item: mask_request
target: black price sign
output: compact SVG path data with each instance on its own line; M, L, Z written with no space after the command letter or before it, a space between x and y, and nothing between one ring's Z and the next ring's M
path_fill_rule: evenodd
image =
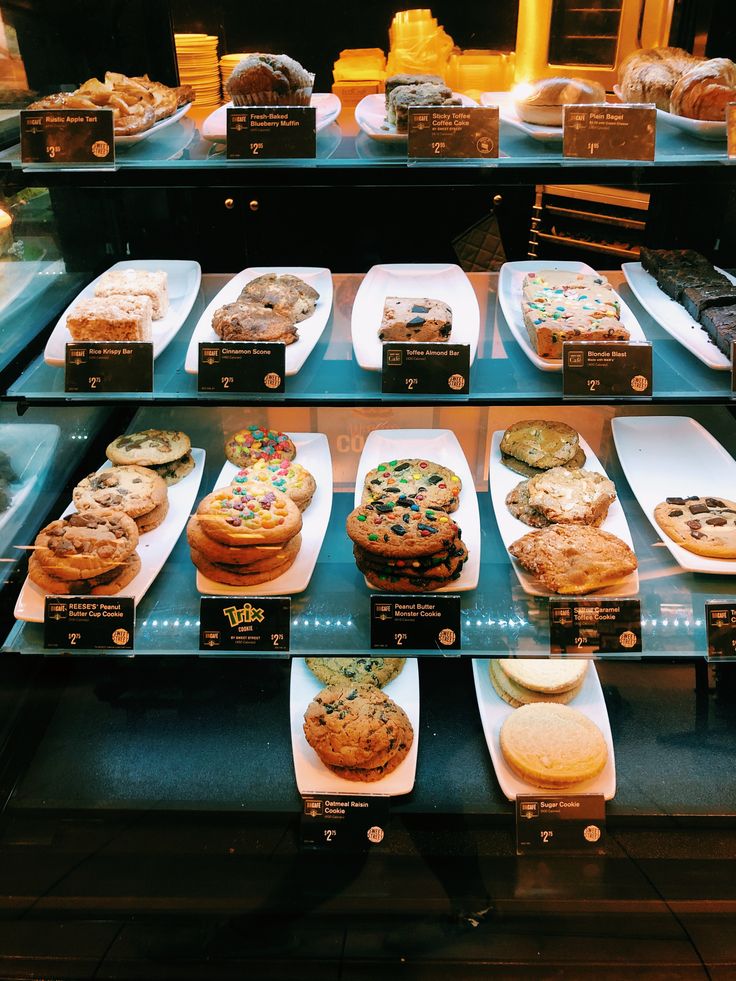
M151 342L83 342L67 344L65 356L65 393L93 392L153 392L153 346Z
M641 612L639 599L550 598L549 603L550 649L551 654L635 654L642 652Z
M113 110L101 109L62 109L20 110L21 160L23 164L44 165L114 165L115 159L113 120Z
M499 154L499 109L495 107L475 107L413 108L408 111L408 156L414 158L432 159L445 158L497 158Z
M470 395L470 348L468 344L454 345L439 343L393 342L382 344L382 394L409 394Z
M626 397L634 399L651 398L653 393L652 344L641 342L563 342L563 397L587 397L593 399L615 397Z
M285 344L281 342L273 343L245 342L199 343L198 392L263 393L276 394L285 392Z
M595 794L564 796L541 796L523 795L516 798L516 823L517 855L561 854L570 855L605 855L606 821L604 796Z
M314 158L316 154L316 110L312 107L276 106L255 107L228 107L227 112L227 158L233 160L246 160L298 158Z
M591 105L563 105L563 157L592 159L653 161L655 154L656 110L655 105L628 105L603 103Z
M210 596L200 598L200 631L199 650L204 651L269 651L286 654L290 647L291 602L290 597L225 596Z
M135 633L135 610L133 597L94 596L79 595L75 596L46 596L45 601L44 624L44 648L48 650L62 650L70 652L77 650L133 650Z
M412 594L389 596L385 594L373 594L371 598L371 649L380 649L456 651L461 650L461 609L459 596L448 594L423 595Z
M390 797L386 796L335 796L315 794L308 794L303 796L303 811L301 821L301 847L317 850L347 852L364 851L384 841L388 826Z
M708 650L708 659L719 660L736 660L736 604L717 601L707 601L705 606Z

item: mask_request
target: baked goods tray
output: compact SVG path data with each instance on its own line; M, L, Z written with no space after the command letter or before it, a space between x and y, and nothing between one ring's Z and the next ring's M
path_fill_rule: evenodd
M333 493L331 454L327 437L320 433L289 433L297 451L295 460L308 470L316 480L316 489L310 504L303 513L302 542L297 558L288 570L273 580L253 586L235 586L215 582L196 570L196 583L198 591L205 595L259 595L263 596L295 594L304 591L310 582L328 526L331 512ZM211 490L228 486L240 469L227 460Z
M384 687L386 692L406 713L414 730L413 743L406 757L394 770L375 782L352 781L338 775L325 766L305 739L303 728L304 714L311 700L325 686L309 671L304 658L291 658L290 717L292 750L297 787L301 794L349 794L398 796L410 793L415 783L418 751L420 714L418 658L407 658L402 672Z
M176 335L188 317L199 291L201 279L201 269L198 262L190 260L148 259L131 259L115 263L104 271L130 269L146 271L165 271L168 277L169 308L165 317L152 321L153 353L154 360L159 357ZM47 364L62 368L65 363L66 344L74 341L66 325L67 317L76 304L81 299L94 297L95 288L103 273L82 290L62 314L48 339L44 353L44 359Z
M384 93L373 93L363 97L355 108L354 113L356 122L362 131L372 139L380 142L407 143L407 133L397 131L395 127L387 122L385 98ZM454 96L460 99L462 106L477 107L478 103L469 97L461 93L453 92Z
M452 329L448 342L452 344L470 344L470 364L475 361L480 329L480 312L477 297L467 276L459 265L439 263L411 264L407 263L373 265L360 285L354 301L351 318L352 342L356 360L362 369L381 372L383 343L378 335L382 320L386 297L429 298L443 301L450 306L452 313Z
M541 142L550 143L561 143L563 138L563 126L545 125L529 123L521 119L518 115L515 107L513 94L509 92L483 92L480 96L480 104L485 107L498 106L500 119L526 135Z
M468 551L468 558L458 579L435 591L455 593L474 589L478 585L480 569L481 535L478 501L471 471L457 437L451 430L400 429L396 430L373 430L366 440L357 468L354 501L356 507L360 504L366 474L381 463L395 459L422 458L451 469L461 480L462 488L459 498L459 506L451 516L461 529L463 541ZM371 590L377 589L365 580Z
M728 357L717 348L704 329L687 311L684 306L672 299L660 289L655 278L645 270L640 262L622 263L621 268L634 295L650 316L668 333L702 362L712 369L727 371L732 367ZM736 278L726 271L716 267L716 271L726 276L732 283L736 284Z
M115 137L115 142L116 148L131 146L136 144L162 131L177 122L185 116L191 107L193 103L189 102L181 106L171 115L157 122L149 128L139 133Z
M733 500L736 496L736 461L718 441L695 419L682 416L623 416L612 419L612 431L618 457L627 480L642 509L658 536L681 567L690 572L723 575L736 575L736 559L716 558L695 554L676 543L658 525L654 516L655 507L669 496L685 496L693 495L723 497ZM732 540L736 546L736 528Z
M498 283L498 301L506 321L512 334L529 360L543 371L562 371L562 360L543 358L533 348L523 319L522 306L522 284L525 275L542 270L557 270L569 272L597 275L597 271L585 263L573 260L523 260L504 263L500 271ZM631 342L648 340L636 318L621 296L617 293L620 306L620 322L629 330Z
M540 793L540 789L548 796L572 794L602 794L607 801L615 797L616 787L615 756L611 730L605 700L594 662L589 663L582 686L568 705L588 716L602 732L608 751L608 758L604 769L594 778L557 790L539 787L522 779L506 763L500 745L500 731L504 722L516 709L507 703L496 693L490 678L490 659L476 657L473 661L473 672L477 702L486 741L498 782L505 796L512 801L519 795Z
M235 301L244 287L252 280L267 273L297 276L316 289L320 296L312 316L297 324L299 338L293 343L286 346L285 354L286 376L293 376L301 369L321 337L330 317L333 300L333 284L330 270L323 267L248 267L232 278L217 294L208 305L199 319L190 340L185 359L185 371L190 374L198 374L199 353L198 343L210 343L220 341L212 327L214 312L224 305Z
M12 423L0 425L0 450L7 454L17 479L7 486L10 502L8 508L0 514L0 532L12 521L21 524L25 514L42 491L44 482L40 475L47 471L61 434L60 427L53 424ZM19 553L11 557L9 548L4 558L15 560Z
M310 105L316 109L316 133L320 132L334 122L340 113L342 107L338 96L332 93L312 93ZM201 127L201 136L210 142L225 143L227 138L227 109L233 107L233 103L229 102L214 110L205 120Z
M506 548L524 535L535 530L514 516L506 505L506 497L524 478L510 469L502 462L500 446L504 431L495 431L492 437L489 458L489 488L500 535ZM618 496L610 507L601 529L615 535L633 549L633 543L627 520ZM513 557L508 555L522 588L528 595L549 596L557 595L542 585L537 578L523 568ZM636 570L619 582L596 591L594 595L623 597L636 595L639 591L639 576ZM579 444L586 454L585 469L608 476L605 470L588 443L580 435Z
M177 483L168 487L169 510L161 525L149 532L140 535L137 551L141 561L140 571L131 582L121 590L121 595L132 596L137 606L161 570L181 534L192 511L202 477L206 455L204 449L192 448L191 453L195 464L194 469ZM15 619L39 623L44 622L44 604L46 592L27 577L15 604ZM65 517L76 510L71 503L60 516ZM112 465L108 460L99 470L106 469Z

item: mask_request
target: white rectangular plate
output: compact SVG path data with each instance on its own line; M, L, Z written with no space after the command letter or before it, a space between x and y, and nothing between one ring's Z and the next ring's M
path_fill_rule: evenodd
M322 335L330 316L333 299L333 284L330 270L322 267L249 267L234 276L218 293L208 305L196 325L186 353L185 368L187 373L198 374L198 343L212 343L220 340L211 326L215 311L224 305L235 301L244 287L252 280L267 273L286 274L297 276L316 289L320 296L312 316L297 324L299 338L294 343L286 346L285 353L286 376L293 376L301 369Z
M0 531L11 521L17 519L19 524L30 505L42 491L44 483L41 476L48 468L61 434L60 426L50 424L39 424L12 423L0 425L0 449L8 454L11 465L18 479L7 486L10 497L10 506L0 514ZM17 559L21 553L17 552L13 557L10 547L4 558Z
M205 595L288 595L303 592L309 585L328 526L331 512L333 492L331 456L327 437L320 433L289 433L297 449L296 460L314 476L317 485L314 495L307 509L303 512L302 543L294 564L282 575L270 581L252 586L235 586L214 582L196 570L196 582L198 591ZM240 468L227 460L212 490L228 486Z
M351 320L352 343L356 359L362 369L378 371L382 369L382 343L378 336L383 314L385 300L388 296L414 298L429 298L443 301L452 308L452 332L447 342L454 344L470 344L470 364L475 360L480 328L480 313L477 298L468 277L458 265L438 263L412 264L377 264L371 268L359 286L353 306Z
M640 262L622 263L621 268L634 295L651 317L668 333L708 367L718 370L730 370L730 360L717 348L701 325L691 317L683 305L672 299L658 287L656 280L650 273L644 270ZM719 269L732 283L736 284L736 279L724 270Z
M489 673L489 659L474 658L473 669L477 701L487 745L500 787L508 800L514 800L520 795L539 793L540 788L522 779L507 765L500 747L500 731L505 719L517 710L502 700L493 687ZM604 737L608 751L608 760L603 770L596 777L557 791L552 789L542 788L546 794L553 796L571 794L602 794L607 801L615 797L616 787L615 757L611 730L605 701L595 666L591 660L581 688L569 705L587 715L600 729Z
M505 503L507 494L525 478L512 471L502 463L500 447L503 431L493 433L489 461L489 486L498 528L506 548L524 535L535 530L511 514ZM618 496L610 508L601 529L615 535L633 549L633 543L625 514ZM527 595L554 596L558 595L543 586L537 578L523 568L510 554L509 556L520 583ZM622 597L636 595L639 590L639 576L636 570L620 582L597 591L591 595ZM580 444L586 455L585 469L608 476L597 457L581 435Z
M336 120L341 110L341 103L338 97L332 93L312 93L310 105L316 109L316 133L320 132ZM202 125L201 130L202 137L210 142L225 143L227 138L227 109L234 105L231 101L214 110L206 119Z
M414 731L414 740L407 756L395 770L375 782L352 781L339 776L324 765L306 740L303 730L304 715L310 702L325 686L308 669L304 658L291 658L290 711L292 750L297 787L301 794L318 793L398 796L410 793L415 783L419 739L420 703L417 658L407 658L402 672L385 687L386 693L406 712Z
M518 115L515 105L513 94L509 92L483 92L480 96L480 105L485 106L499 106L499 117L513 127L536 140L549 143L562 143L563 135L562 126L544 125L528 123L521 119Z
M362 131L372 139L383 142L407 143L407 133L398 132L393 125L388 124L386 114L385 95L381 93L375 93L364 96L354 110L355 119ZM463 106L473 107L479 104L472 99L461 93L453 93L453 95L460 99Z
M154 360L162 353L183 325L191 310L200 288L201 270L199 262L188 260L148 259L122 260L114 264L108 270L136 269L146 271L165 271L168 275L169 309L165 317L152 321L153 352ZM45 362L51 366L64 367L66 344L73 340L66 325L67 317L80 299L94 297L95 288L103 273L83 289L60 317L46 344L44 355Z
M368 435L359 462L356 475L354 503L356 507L360 504L366 474L381 463L394 459L411 458L422 458L449 468L460 478L462 485L458 509L450 515L460 528L469 556L458 579L435 591L455 593L474 589L478 586L480 567L481 537L478 501L472 474L462 449L454 433L449 430L424 430L402 429L398 430L374 430ZM377 588L366 581L371 591Z
M137 605L161 570L181 534L192 511L202 477L205 459L205 450L194 447L191 452L196 465L189 474L176 484L168 487L169 510L162 524L153 530L141 535L137 549L141 562L140 572L118 595L132 596ZM26 578L15 607L15 618L29 622L43 623L45 591ZM69 505L61 516L65 517L75 511L74 505ZM109 461L101 469L106 469L111 465Z
M506 263L501 267L498 284L498 300L507 323L515 339L531 362L544 371L562 371L562 359L550 359L539 356L532 346L523 318L522 309L522 283L526 274L543 270L556 270L598 275L595 269L584 263L575 260L561 261L543 260L523 260ZM620 321L630 331L630 341L646 341L647 339L638 321L619 294L620 308Z
M178 108L175 113L159 121L147 130L139 133L123 136L119 136L115 137L115 145L123 147L133 145L151 136L155 135L178 121L185 116L193 104L189 102Z
M721 141L725 142L727 138L727 125L725 121L701 120L682 116L657 108L657 123L665 123L695 138L711 142Z
M657 524L654 515L655 507L669 496L688 496L692 495L736 498L736 461L716 439L693 418L679 416L623 416L612 419L612 430L617 453L623 470L634 494L657 534L683 569L693 572L736 576L736 559L720 559L697 555L672 541Z

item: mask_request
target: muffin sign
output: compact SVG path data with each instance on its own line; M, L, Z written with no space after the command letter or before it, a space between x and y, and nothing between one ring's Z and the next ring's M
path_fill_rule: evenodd
M227 108L227 159L259 159L312 158L316 157L316 110L309 106L240 106Z

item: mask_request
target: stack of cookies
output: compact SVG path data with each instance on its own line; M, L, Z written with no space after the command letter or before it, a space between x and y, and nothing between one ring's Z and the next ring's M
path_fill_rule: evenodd
M212 327L217 336L225 341L263 341L282 342L287 345L294 343L299 337L297 325L314 314L319 294L313 287L294 275L267 273L248 282L236 300L217 309L214 313Z
M119 436L108 445L106 452L108 458L114 465L138 465L152 470L164 480L167 486L174 485L194 469L194 460L191 454L191 442L188 435L180 431L149 429L143 431Z
M413 727L405 711L375 684L357 684L345 680L326 687L312 699L305 713L303 726L305 738L325 766L339 776L352 781L375 782L396 769L409 753L414 739Z
M507 717L500 730L500 747L507 765L522 779L538 787L560 789L594 778L604 769L608 758L608 751L602 731L587 715L567 705L546 701L524 704Z
M424 459L410 458L393 460L380 464L365 475L361 505L347 517L347 532L354 544L353 551L357 566L371 584L384 591L403 592L423 592L436 590L459 578L468 555L459 527L448 515L457 509L462 485L459 477L446 467Z
M74 514L50 523L37 535L29 562L28 574L31 581L51 595L76 594L114 595L133 580L140 570L141 562L136 550L139 539L139 532L135 521L121 510L90 508L83 512Z
M234 491L247 484L262 484L284 493L296 504L300 511L304 511L310 504L316 488L316 483L311 473L298 463L285 459L267 461L259 458L252 464L240 470L233 479L231 483Z
M326 685L343 684L347 681L354 684L371 684L382 689L402 672L406 658L386 657L358 657L354 658L334 657L313 657L305 659L307 666L317 679Z
M489 663L490 679L497 694L506 702L516 708L522 705L539 702L569 703L577 694L582 686L588 666L588 661L584 659L563 659L551 658L525 659L491 659Z
M205 497L188 523L187 534L192 560L199 571L212 581L235 586L255 585L276 579L292 566L300 550L302 519L300 509L285 493L260 483L245 483L234 487L221 488Z
M125 465L104 468L86 477L73 490L73 503L80 513L102 508L124 513L134 520L141 535L156 528L164 521L169 509L167 487L165 480L151 469L136 465Z
M619 581L637 569L637 560L630 547L615 535L600 529L616 496L614 484L602 474L584 469L585 455L579 443L579 433L562 422L539 420L523 420L506 429L500 444L502 462L513 471L529 477L517 485L506 497L506 505L512 514L527 525L541 530L531 532L513 543L508 551L548 589L561 594L588 593Z

